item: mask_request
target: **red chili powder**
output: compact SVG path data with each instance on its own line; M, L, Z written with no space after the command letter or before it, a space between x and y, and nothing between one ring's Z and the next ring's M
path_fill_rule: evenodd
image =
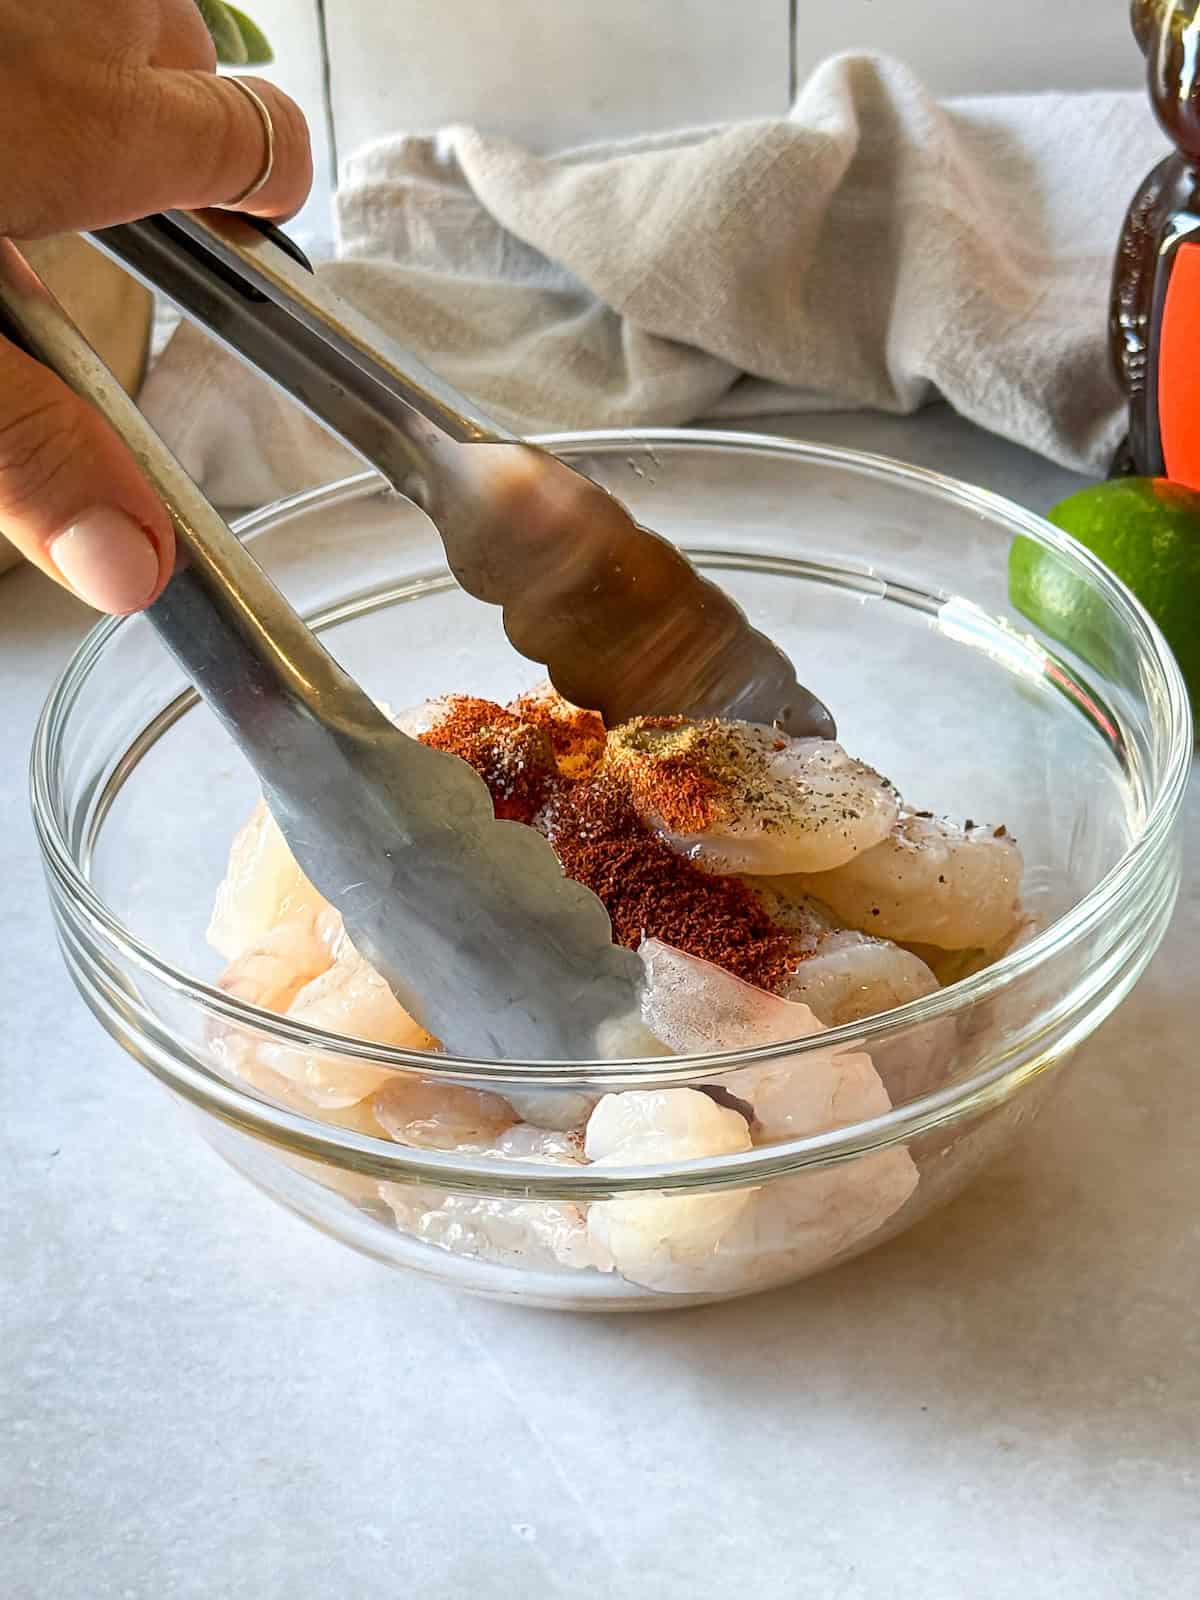
M593 770L604 741L603 723L595 712L579 711L563 716L554 705L534 696L515 702L511 711L475 697L451 696L445 718L421 740L467 760L487 783L499 816L530 823L537 812L567 875L589 887L607 908L617 942L635 949L644 938L654 938L722 967L759 988L778 991L803 957L795 937L773 920L758 897L739 879L708 874L675 852L641 822L631 798L628 767L620 762ZM668 761L655 775L655 793L671 818L682 815L693 798L696 763ZM687 727L685 719L646 719L669 731Z
M767 990L779 989L800 960L792 936L772 920L755 894L740 880L708 874L677 854L641 823L625 791L610 777L603 775L577 784L559 786L547 810L548 833L566 874L589 887L607 908L617 942L635 949L644 938L654 938L722 967L750 983Z
M421 742L467 760L488 786L498 818L530 823L545 801L557 773L553 748L546 732L492 702L468 696L450 696L445 717L421 737Z
M541 729L549 739L562 774L570 778L579 778L590 772L604 755L606 732L603 720L598 712L576 708L565 701L536 693L519 697L508 710L525 723Z

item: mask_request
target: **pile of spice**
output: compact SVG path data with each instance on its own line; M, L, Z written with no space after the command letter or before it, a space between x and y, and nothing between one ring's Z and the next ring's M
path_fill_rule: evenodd
M731 765L721 744L712 735L713 725L675 717L639 717L615 730L607 748L607 766L626 788L643 812L657 816L665 828L676 834L697 833L717 823L731 821L734 805Z
M530 824L548 798L558 774L555 748L546 729L496 704L476 697L452 695L444 698L444 715L427 731L419 735L422 743L466 759L487 785L498 818Z
M643 823L634 807L632 784L654 783L655 810L680 831L704 825L724 799L689 731L699 726L677 718L641 719L622 730L621 741L631 736L656 753L653 763L607 759L605 725L595 712L577 710L556 699L535 693L506 708L473 697L447 696L444 715L421 741L467 760L489 786L499 816L536 825L548 835L567 875L590 888L607 907L616 941L633 948L650 937L720 966L760 988L777 992L805 954L803 938L774 920L753 890L738 878L714 876L675 852Z
M607 736L605 725L599 713L574 707L550 690L532 692L517 699L509 710L522 721L542 730L550 740L560 775L568 779L577 779L589 775L604 756Z

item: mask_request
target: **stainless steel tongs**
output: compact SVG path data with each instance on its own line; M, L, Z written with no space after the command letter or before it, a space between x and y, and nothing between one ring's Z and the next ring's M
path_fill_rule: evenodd
M508 635L518 652L545 665L555 686L572 702L602 711L610 726L636 714L719 715L781 725L790 733L834 736L829 711L797 682L792 665L720 589L703 579L674 545L638 527L617 499L548 454L518 442L318 282L299 250L278 229L225 213L169 213L93 233L96 243L284 390L432 518L457 581L474 597L501 607Z
M147 616L256 768L269 804L303 870L342 913L350 936L406 1005L454 1054L581 1059L601 1050L605 1025L636 1014L642 971L635 955L613 944L605 910L589 891L563 877L551 847L535 830L494 820L487 790L467 765L402 736L324 650L182 470L12 245L0 241L0 325L98 407L130 446L173 517L181 555L178 570ZM179 214L104 231L103 244L297 397L433 516L464 587L502 606L516 648L547 665L564 694L617 720L634 712L682 710L778 721L793 731L832 731L825 709L798 689L787 660L666 542L638 530L615 500L552 458L504 437L402 353L376 348L377 335L318 287L282 244L238 218L207 219Z

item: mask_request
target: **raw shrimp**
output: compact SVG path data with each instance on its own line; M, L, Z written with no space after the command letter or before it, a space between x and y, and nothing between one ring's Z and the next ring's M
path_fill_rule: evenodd
M452 1084L441 1084L406 1074L393 1074L390 1081L372 1096L371 1105L375 1116L394 1141L424 1148L476 1152L488 1149L517 1121L512 1106L496 1095Z
M233 997L310 1025L384 1044L420 1049L435 1048L434 1042L395 1001L386 983L361 958L346 935L338 911L323 899L303 874L262 799L234 841L225 880L219 890L208 939L231 961L218 983ZM214 1045L228 1066L249 1082L264 1072L276 1097L331 1111L353 1107L389 1077L385 1069L265 1040L241 1030L227 1028L214 1035ZM281 1096L273 1085L288 1084L289 1093Z
M207 937L211 945L232 962L256 945L276 924L314 903L319 907L326 904L301 871L264 800L260 799L232 844L225 878L219 887Z
M303 987L326 971L333 963L333 950L342 933L341 917L334 909L315 896L300 902L287 917L275 924L231 962L219 980L219 987L235 998L267 1010L284 1013Z
M654 1255L628 1253L616 1263L626 1277L661 1291L684 1294L745 1291L812 1271L863 1244L897 1212L918 1185L917 1171L905 1149L888 1149L845 1164L774 1180L758 1191L741 1191L746 1203L713 1240L709 1250L675 1261L667 1248ZM824 1031L809 1007L767 995L721 969L650 940L640 950L649 977L644 1006L645 1021L664 1042L682 1053L703 1054L810 1036ZM747 1068L718 1080L721 1087L752 1109L754 1144L811 1134L885 1114L892 1102L869 1057L861 1052L828 1050Z
M518 1122L498 1136L491 1153L499 1158L516 1161L548 1162L572 1165L582 1164L585 1160L583 1131L579 1129L570 1132L523 1122Z
M626 784L639 814L676 850L713 872L772 875L825 871L840 866L885 839L898 816L898 800L890 783L829 740L789 738L768 728L744 723L641 717L609 733L604 766Z
M343 931L339 938L332 966L299 991L285 1013L289 1020L386 1046L418 1050L435 1050L438 1044L401 1006L386 983L359 954ZM262 1041L255 1052L260 1063L284 1077L321 1108L345 1108L365 1098L392 1078L389 1069L341 1056L272 1041Z
M786 999L807 1003L824 1024L834 1027L881 1014L937 991L940 986L930 967L915 954L890 941L871 938L851 929L827 935L814 956L798 965L783 993ZM872 1045L872 1061L893 1105L904 1103L943 1084L953 1062L958 1031L953 1017L941 1017L914 1025Z
M600 1095L570 1090L532 1088L526 1085L507 1092L505 1096L522 1122L535 1124L555 1131L566 1132L582 1127L587 1121L598 1100ZM636 1055L648 1052L637 1051Z
M340 915L315 897L303 899L292 913L266 931L230 963L218 981L218 986L232 997L268 1011L284 1014L302 989L330 968L342 930ZM291 1105L295 1097L289 1092L280 1093L284 1080L256 1060L261 1040L254 1032L221 1021L210 1026L210 1041L219 1060L238 1077Z
M680 1054L706 1055L810 1038L827 1031L808 1005L785 1000L749 985L720 968L655 941L646 941L640 951L649 978L642 1005L645 1023L664 1043ZM847 1123L878 1117L892 1108L890 1099L868 1054L842 1047L809 1052L732 1072L715 1081L730 1094L753 1108L754 1143L768 1143L820 1133Z
M964 826L928 814L903 813L884 842L836 869L797 876L786 891L818 895L846 925L903 943L922 943L952 950L993 947L1013 931L1020 916L1018 900L1023 864L1018 847L1005 831L975 824Z
M881 1014L936 991L941 986L929 967L917 956L890 941L874 938L848 929L826 935L812 956L801 962L789 978L781 997L810 1006L817 1018L830 1028Z
M942 987L948 987L991 965L995 958L990 952L980 949L947 950L917 941L911 941L902 946L922 961L933 973Z
M792 878L745 878L773 921L793 935L793 947L800 960L780 994L782 998L807 1004L826 1027L835 1027L881 1013L938 990L939 981L926 963L917 955L888 940L845 928L825 905L811 895L787 895Z
M381 1140L386 1140L388 1135L375 1116L369 1099L339 1109L315 1106L305 1090L265 1065L257 1057L254 1038L248 1034L226 1033L213 1041L216 1052L239 1079L258 1094L309 1117ZM351 1202L358 1208L378 1206L378 1180L338 1164L279 1150L280 1159L317 1184Z
M252 1086L307 1116L318 1118L322 1122L384 1141L391 1135L375 1114L373 1099L369 1097L343 1107L315 1106L305 1088L284 1077L253 1059L244 1075ZM378 1180L338 1166L324 1167L326 1186L341 1191L375 1199ZM318 1163L308 1163L314 1166L325 1166Z
M455 1253L526 1269L613 1270L612 1257L600 1241L590 1238L584 1208L568 1201L528 1200L449 1193L428 1186L382 1183L377 1191L392 1211L398 1228L424 1242ZM520 1122L498 1134L492 1144L476 1152L491 1159L554 1166L580 1166L584 1160L580 1138Z
M752 1198L752 1189L701 1194L644 1192L591 1203L587 1218L588 1236L597 1250L610 1254L616 1270L629 1280L652 1288L709 1255ZM621 1166L696 1159L740 1152L751 1148L750 1131L743 1116L695 1090L685 1088L608 1094L600 1101L588 1122L585 1149L594 1167Z
M210 944L230 963L257 944L275 925L315 902L318 908L328 905L302 872L264 800L261 796L232 843L225 877L219 887L207 936ZM414 737L431 726L440 702L429 702L396 718L385 702L375 702L382 712Z
M798 959L814 955L827 936L843 928L829 908L813 896L787 892L791 884L789 877L740 875L743 883L752 891L774 925L791 935L792 951Z
M777 923L795 933L797 952L802 957L781 992L784 999L806 1003L825 1026L834 1027L878 1015L938 990L939 978L922 956L895 943L840 926L827 906L809 895L788 896L797 880L786 878L747 880ZM878 1042L873 1048L873 1062L893 1105L904 1103L943 1084L953 1063L958 1031L953 1018L945 1017L922 1023Z
M780 993L783 998L807 1004L825 1026L834 1027L879 1015L932 993L997 959L1003 947L989 951L948 952L927 944L906 946L841 926L828 907L811 895L789 894L798 880L783 877L745 879L765 906L774 922L793 933L798 964ZM958 1028L952 1016L917 1024L872 1046L872 1061L895 1106L941 1086L949 1075L958 1042Z
M634 1278L663 1293L706 1296L742 1294L784 1284L825 1268L878 1241L879 1233L889 1223L898 1228L897 1214L911 1196L916 1183L916 1172L904 1151L885 1150L830 1169L819 1169L775 1180L752 1193L744 1209L707 1255L656 1272L652 1281Z

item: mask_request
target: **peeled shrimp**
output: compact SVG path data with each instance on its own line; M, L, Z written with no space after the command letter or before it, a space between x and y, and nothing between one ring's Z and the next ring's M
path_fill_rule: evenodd
M231 963L261 940L276 924L313 905L320 909L328 904L303 874L264 799L260 797L248 819L233 839L224 879L219 887L207 936L210 944ZM414 737L434 724L440 702L431 701L396 718L385 702L375 702L382 712Z
M434 1048L434 1043L395 1000L385 982L362 960L345 934L339 913L323 899L302 873L265 803L261 799L232 846L227 874L219 890L208 938L231 962L218 982L231 996L303 1023L385 1044L419 1049ZM231 1069L250 1082L258 1072L289 1086L287 1098L331 1112L350 1107L362 1100L389 1077L385 1069L269 1041L229 1028L214 1037L215 1047Z
M890 784L875 771L849 757L837 743L816 739L792 739L755 724L709 721L690 723L669 719L638 719L609 734L604 765L626 782L640 815L674 849L714 872L770 875L825 871L839 866L884 840L898 816L898 800Z
M741 875L742 881L753 893L773 923L791 935L792 951L798 959L813 955L827 936L842 930L842 925L828 908L813 896L792 892L792 879L785 876L767 876Z
M582 1127L587 1121L598 1100L598 1095L569 1090L544 1089L525 1087L506 1092L506 1098L521 1121L564 1133ZM651 1052L637 1051L632 1054L645 1054Z
M301 871L265 802L261 798L232 843L225 879L219 886L207 940L229 961L233 961L257 944L276 924L315 904L319 908L326 904Z
M219 981L219 987L235 998L274 1012L286 1012L301 989L328 969L333 963L333 949L341 934L341 920L336 910L315 897L298 904L292 913L274 925L229 964Z
M218 986L232 997L271 1012L285 1013L300 991L332 966L334 947L341 935L341 920L336 911L313 898L267 930L232 961L218 980ZM254 1032L221 1022L212 1024L210 1038L214 1052L227 1068L254 1087L292 1104L292 1093L279 1091L285 1080L256 1060L261 1041Z
M339 939L333 964L322 974L299 990L285 1014L290 1020L386 1046L418 1050L436 1050L436 1041L403 1009L382 977L363 959L343 932ZM262 1041L255 1052L261 1064L283 1076L318 1106L335 1109L350 1106L378 1089L392 1077L390 1070L341 1056L271 1041Z
M793 1003L751 986L719 967L656 941L646 941L639 950L649 978L642 1002L645 1024L670 1048L680 1054L705 1055L809 1038L827 1031L808 1005ZM718 1080L729 1093L753 1108L755 1144L827 1131L841 1123L880 1115L890 1109L890 1101L867 1055L842 1049L814 1052L732 1072Z
M939 990L940 984L928 965L915 954L898 945L847 929L828 935L812 958L801 963L788 982L784 998L807 1003L824 1024L833 1027L882 1014ZM872 1061L893 1105L904 1103L945 1083L954 1059L957 1031L953 1017L942 1017L921 1023L877 1041L871 1048Z
M884 1150L829 1169L818 1169L774 1180L752 1193L746 1206L708 1254L656 1273L652 1281L633 1277L662 1293L711 1296L743 1294L787 1283L825 1268L877 1242L881 1233L912 1195L917 1180L915 1169L904 1151Z
M813 955L801 962L784 997L768 994L705 962L650 941L640 951L651 979L642 1005L645 1021L678 1053L704 1054L814 1036L835 1026L880 1012L939 988L920 959L894 945L844 930L826 935ZM879 1115L943 1083L953 1060L956 1032L953 1019L939 1018L877 1043L871 1055L845 1047L783 1059L760 1067L747 1067L720 1080L729 1093L753 1107L755 1144L803 1136Z
M773 996L704 961L652 940L645 942L640 951L649 979L643 1002L645 1020L659 1038L680 1054L701 1055L811 1038L827 1031L810 1006ZM794 1055L730 1072L715 1081L725 1092L748 1107L755 1145L808 1136L885 1114L894 1103L870 1054L842 1046ZM899 1151L898 1160L911 1172L908 1156Z
M931 946L914 950L840 926L828 907L807 894L790 898L786 892L796 879L746 879L776 924L792 932L796 954L801 958L781 993L784 999L806 1003L825 1026L834 1027L875 1016L937 991L942 981L930 958ZM953 1018L939 1018L891 1036L873 1045L872 1058L894 1106L943 1084L952 1063L957 1034Z
M745 1189L704 1194L644 1192L591 1203L587 1218L588 1237L599 1251L610 1254L616 1270L631 1281L652 1287L710 1254L749 1202L753 1191ZM585 1152L595 1167L632 1165L694 1159L747 1151L752 1145L745 1117L697 1091L684 1088L609 1094L600 1101L588 1122Z
M809 1005L821 1023L832 1028L878 1014L938 990L939 981L923 959L892 942L845 928L825 905L811 895L788 895L793 879L747 877L746 881L775 924L792 935L794 952L800 960L781 993L782 998Z
M451 1084L440 1084L408 1075L392 1074L390 1081L373 1095L371 1103L374 1115L394 1141L424 1148L475 1152L488 1149L517 1121L513 1108L497 1095Z
M830 1028L877 1015L936 991L941 986L929 967L917 956L890 941L873 938L853 930L844 930L826 935L812 956L801 962L789 978L782 998L807 1004L821 1022Z
M989 952L979 949L946 950L916 941L912 941L903 946L920 959L933 973L942 987L948 987L959 982L990 965L996 957Z
M992 965L1030 940L1038 930L1037 919L1022 910L1017 919L1001 940L991 947L947 950L917 941L908 942L906 947L927 964L944 987L960 982Z
M934 817L905 813L881 844L836 869L797 876L788 891L818 895L844 923L871 934L906 943L919 943L952 950L993 947L1014 930L1020 915L1018 900L1023 864L1017 845L1004 831L982 826L967 827Z
M399 1228L424 1242L455 1253L527 1269L613 1270L613 1258L601 1242L590 1237L584 1207L566 1201L528 1200L449 1193L428 1186L382 1183L377 1192L390 1208ZM491 1145L479 1148L478 1154L492 1159L552 1166L579 1166L585 1161L579 1140L558 1131L519 1123L498 1134Z
M777 1179L748 1194L747 1203L713 1242L712 1248L675 1267L656 1270L651 1281L638 1262L617 1267L638 1282L671 1293L735 1293L804 1275L863 1245L901 1208L917 1186L918 1173L906 1150L890 1148L845 1164ZM707 963L650 940L641 949L649 980L644 1008L647 1026L680 1053L708 1053L809 1036L824 1031L809 1007L772 996ZM721 1087L748 1107L755 1144L802 1136L884 1114L892 1102L869 1056L862 1052L828 1050L743 1069L720 1080Z

